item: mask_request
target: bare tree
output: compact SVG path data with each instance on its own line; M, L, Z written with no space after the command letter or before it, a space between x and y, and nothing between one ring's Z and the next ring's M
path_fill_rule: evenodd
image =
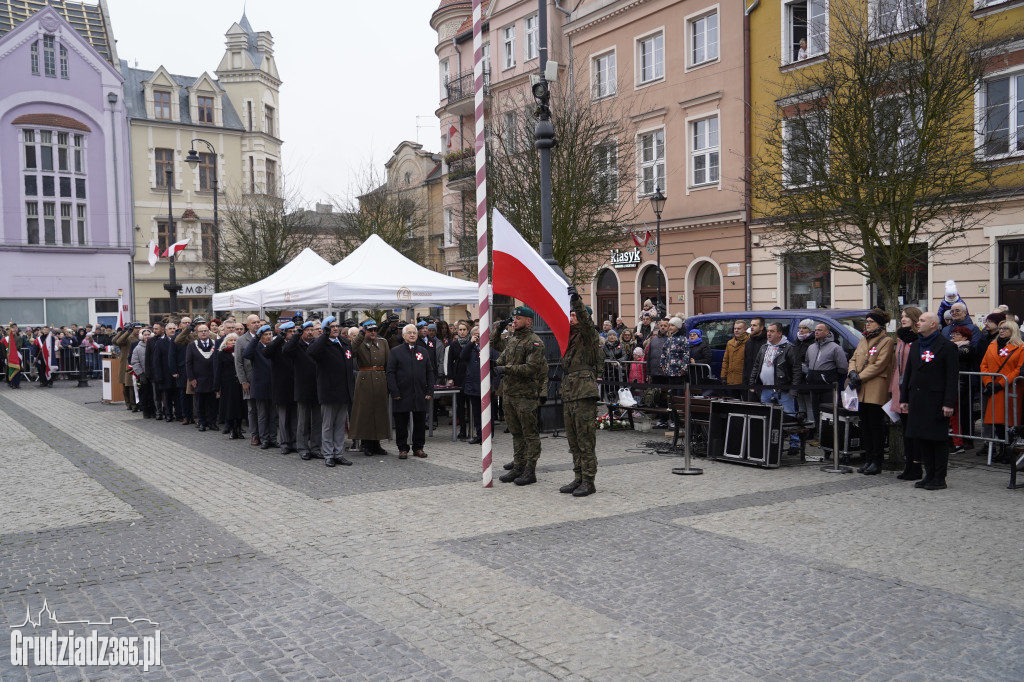
M333 199L333 204L340 213L340 217L329 244L325 248L330 261L340 260L360 245L372 234L376 234L391 246L411 260L422 264L426 251L426 187L403 188L392 179L383 176L371 166L367 166L351 198L346 200Z
M289 200L279 196L264 194L229 194L221 211L220 226L220 260L222 289L230 290L256 282L270 275L292 260L306 247L314 248L319 245L321 234L306 220L304 212L289 212Z
M588 78L583 71L574 78L563 79L552 86L551 111L558 145L551 152L552 180L552 250L555 259L574 285L589 281L606 257L608 249L618 246L641 208L633 199L636 189L634 138L620 97L592 100ZM499 209L531 244L540 244L541 236L539 153L534 147L535 103L528 90L519 89L497 96L490 125L487 172L488 206ZM474 206L463 211L464 239L473 243L463 267L475 272L476 243Z
M926 3L894 2L895 12L868 12L869 3L837 2L829 4L828 53L821 62L791 70L777 86L777 100L769 111L755 112L764 153L752 161L751 197L758 199L767 242L786 253L817 254L835 269L858 273L876 284L887 311L896 316L901 278L924 246L932 252L952 244L989 215L1001 168L982 160L984 139L975 131L975 95L984 74L985 50L995 43L991 31L970 17L971 3L958 0L940 0Z

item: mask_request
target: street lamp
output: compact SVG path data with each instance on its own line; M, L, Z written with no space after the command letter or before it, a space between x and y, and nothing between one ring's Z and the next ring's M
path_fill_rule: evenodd
M213 209L214 267L214 292L220 292L219 253L219 232L218 209L218 184L216 151L212 144L202 138L196 138L191 141L192 146L185 160L194 171L201 160L194 148L194 142L201 142L206 145L210 152L214 156L212 184L214 205Z
M169 283L164 285L165 290L169 292L169 314L173 315L177 309L177 294L181 286L177 284L175 268L175 255L170 246L176 242L172 202L173 170L169 168L165 171L168 196L168 230L167 243L169 255Z
M663 302L662 293L661 247L660 226L662 212L666 201L665 197L657 185L654 194L650 197L651 207L656 216L657 264L658 283L657 288L658 305L660 306ZM663 314L667 314L667 303L665 303L665 310Z

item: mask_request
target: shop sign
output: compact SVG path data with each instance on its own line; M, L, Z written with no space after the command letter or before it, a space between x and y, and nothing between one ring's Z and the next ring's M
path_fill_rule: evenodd
M611 264L617 269L638 267L641 263L641 253L639 248L627 249L629 250L612 249L610 253Z
M212 296L214 293L214 288L213 284L195 283L184 283L180 285L182 288L179 295L192 296Z

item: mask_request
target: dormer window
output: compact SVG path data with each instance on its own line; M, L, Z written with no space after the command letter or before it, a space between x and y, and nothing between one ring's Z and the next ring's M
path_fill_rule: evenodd
M31 43L31 71L32 75L39 75L39 50L38 41Z
M154 118L162 120L171 120L171 92L162 90L153 90L154 112Z
M60 60L60 70L62 79L69 79L69 73L68 54L66 49L62 44L59 48Z
M214 101L213 97L205 96L197 96L197 113L198 122L212 124L214 123Z

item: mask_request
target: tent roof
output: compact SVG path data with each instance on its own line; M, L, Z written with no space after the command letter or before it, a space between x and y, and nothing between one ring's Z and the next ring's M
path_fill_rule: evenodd
M264 301L269 293L285 290L307 279L314 278L331 269L331 264L309 248L305 248L295 258L280 269L262 280L232 291L218 293L213 296L213 310L254 309L267 307Z
M374 233L367 240L344 259L316 277L306 277L302 284L282 288L264 297L264 307L334 307L403 308L421 305L435 306L474 303L478 300L477 284L432 271L408 259Z

